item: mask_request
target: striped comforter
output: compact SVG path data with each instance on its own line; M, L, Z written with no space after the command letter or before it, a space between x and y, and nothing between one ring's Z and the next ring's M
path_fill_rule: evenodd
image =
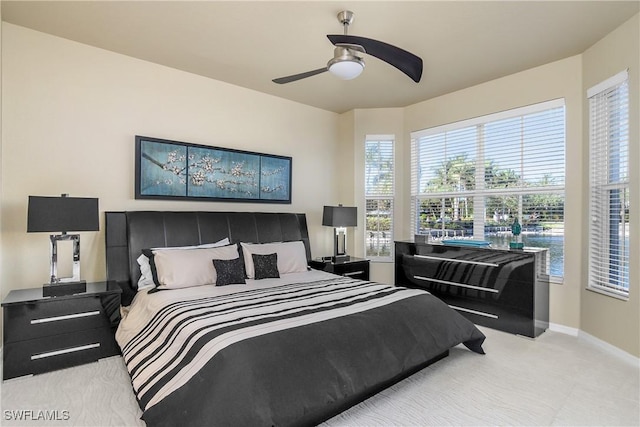
M147 425L288 425L318 421L339 411L343 400L360 394L381 381L385 381L438 355L452 346L463 342L479 353L484 336L465 319L425 292L334 276L327 276L319 280L268 287L236 287L236 292L210 295L199 289L191 292L165 291L144 296L151 304L134 303L116 335ZM433 332L420 333L430 328L444 330L442 342L433 342ZM433 313L436 306L435 322L426 323Z

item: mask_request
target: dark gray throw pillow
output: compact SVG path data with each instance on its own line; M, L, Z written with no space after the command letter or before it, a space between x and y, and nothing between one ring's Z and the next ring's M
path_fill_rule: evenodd
M256 280L270 278L280 278L279 273L277 265L277 252L272 254L262 255L256 254L252 254L252 257L254 265L254 277Z
M216 286L223 286L231 284L246 284L245 279L244 262L239 256L238 258L226 260L218 259L212 259L216 273Z

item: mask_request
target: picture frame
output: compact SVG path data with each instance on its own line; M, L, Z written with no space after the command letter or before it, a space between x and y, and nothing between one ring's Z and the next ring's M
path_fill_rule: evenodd
M292 158L290 157L175 141L136 135L135 140L135 199L184 200L291 204L291 192Z

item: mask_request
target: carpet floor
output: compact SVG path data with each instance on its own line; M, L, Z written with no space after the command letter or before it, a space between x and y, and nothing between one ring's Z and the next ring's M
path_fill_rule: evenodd
M473 426L477 425L588 426L640 426L640 374L638 366L620 358L583 339L550 331L533 340L481 327L487 338L484 347L487 355L478 355L461 346L452 349L450 356L385 390L324 423L323 426ZM132 393L128 375L120 357L113 357L94 363L49 373L2 382L1 394L2 414L1 425L56 426L144 426L139 408ZM40 411L49 411L57 420L39 420Z

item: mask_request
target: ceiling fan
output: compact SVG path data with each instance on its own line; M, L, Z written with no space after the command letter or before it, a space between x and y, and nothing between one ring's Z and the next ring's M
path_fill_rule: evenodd
M344 29L344 35L327 35L328 39L336 46L334 50L334 57L328 62L326 67L298 74L273 79L273 83L282 84L289 83L328 71L344 80L350 80L360 75L366 65L360 53L366 53L388 63L404 73L417 83L421 79L423 64L421 58L409 52L395 46L377 40L347 34L348 28L354 19L354 13L350 11L342 11L336 16Z

